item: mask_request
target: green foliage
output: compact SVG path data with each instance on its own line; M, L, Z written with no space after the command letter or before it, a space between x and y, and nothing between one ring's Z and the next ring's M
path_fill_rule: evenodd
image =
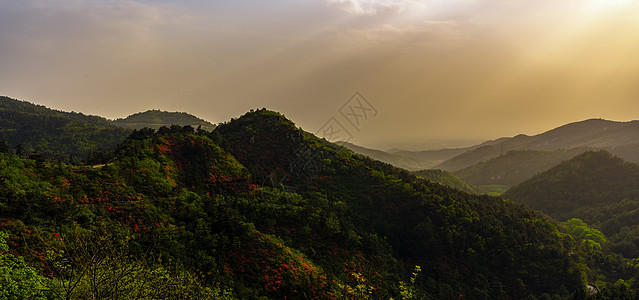
M68 113L54 110L5 97L0 96L0 140L6 140L7 144L15 149L19 156L26 156L33 151L38 151L48 157L64 161L69 161L69 156L78 157L86 159L91 151L106 151L114 149L117 145L125 139L129 132L113 125L106 119L94 116L88 116L78 113Z
M49 282L48 289L55 299L171 299L179 298L192 299L231 299L230 292L222 290L218 287L208 287L202 284L200 276L191 273L185 270L170 271L161 265L156 265L134 257L128 254L114 244L113 238L104 227L91 231L84 230L77 227L75 231L62 238L65 242L59 252L48 251L47 256L48 269L53 273L55 279Z
M540 210L560 220L567 220L573 218L578 218L598 229L607 236L609 248L630 258L639 257L639 191L639 166L635 164L626 162L603 151L598 152L587 152L552 168L509 190L504 197L523 203Z
M410 279L410 284L408 284L402 281L399 282L399 286L400 294L402 298L400 298L406 300L411 299L416 299L416 293L415 282L417 277L421 271L421 267L419 266L415 266L415 268Z
M417 176L449 187L470 193L477 193L477 190L464 181L457 177L445 171L441 170L423 170L414 172L412 173Z
M17 257L10 253L6 240L9 236L6 232L0 231L0 298L5 299L45 299L44 287L48 279L41 275L35 268L28 266L22 257Z
M588 225L581 220L576 218L573 218L562 223L563 227L564 225L570 233L582 239L587 244L589 248L596 250L601 250L601 245L606 243L607 241L603 233L596 229L588 227Z
M263 298L382 299L403 297L445 299L463 297L469 299L540 297L545 294L566 297L592 280L627 279L637 269L615 256L600 257L606 264L598 262L585 246L563 232L545 215L500 198L471 194L421 179L407 172L356 154L305 133L278 113L259 109L219 127L213 132L195 132L193 128L174 126L157 130L137 130L117 148L112 162L94 166L76 166L0 153L0 229L10 233L5 242L34 274L48 278L43 283L50 298L227 298L256 299ZM414 265L421 266L411 274Z

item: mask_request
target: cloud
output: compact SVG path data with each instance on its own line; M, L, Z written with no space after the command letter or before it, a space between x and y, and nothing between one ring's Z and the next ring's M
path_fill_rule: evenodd
M69 41L69 39L86 39L94 44L96 38L105 39L119 37L117 38L138 39L144 37L148 37L154 27L164 25L170 25L182 22L189 17L182 14L178 8L159 5L151 5L136 1L128 0L114 1L48 0L26 0L24 1L9 1L0 3L0 26L13 30L3 30L4 38L11 37L17 37L24 39L58 41Z
M328 6L342 9L350 13L358 15L375 15L383 13L396 12L401 12L407 9L412 5L419 3L421 1L409 0L326 0Z
M425 21L413 24L381 24L362 29L351 29L343 32L339 35L342 40L351 41L351 44L370 49L383 49L388 47L401 49L407 47L411 48L419 46L426 46L431 47L435 45L444 46L458 45L462 41L467 38L462 30L463 23L453 20L445 21Z

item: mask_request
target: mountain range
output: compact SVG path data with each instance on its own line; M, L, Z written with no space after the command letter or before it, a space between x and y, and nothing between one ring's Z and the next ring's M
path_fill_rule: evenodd
M343 145L354 151L407 170L417 171L421 167L427 166L426 169L439 169L447 171L481 190L499 193L528 179L538 173L542 172L563 161L589 150L605 150L628 161L639 163L639 121L619 122L600 119L590 119L584 121L572 123L532 136L522 134L508 138L501 138L465 148L418 151L404 151L396 149L390 152L368 149L351 144Z
M364 156L305 132L280 113L260 108L223 123L210 131L181 126L128 130L109 157L96 158L95 164L77 165L0 150L0 292L8 297L84 299L98 298L295 299L605 299L611 295L636 296L637 264L608 246L594 247L592 237L576 232L581 229L596 233L591 224L575 222L565 225L525 205L509 192L509 199L478 194L449 187L456 184L463 190L463 183L445 171L410 172ZM597 296L587 296L587 283L603 288ZM21 134L40 135L35 123ZM47 117L49 110L41 113L29 112L28 117ZM106 123L98 128L123 130ZM82 122L63 115L64 122ZM55 151L37 142L42 151Z
M4 96L0 96L0 141L5 141L9 147L15 148L19 146L27 154L36 153L68 162L87 159L90 155L95 156L96 152L104 152L113 150L135 129L140 129L145 127L157 129L163 126L169 127L173 125L190 126L204 130L210 131L214 129L215 125L189 114L182 112L169 112L154 110L133 114L129 117L112 121L102 117L87 115L80 113L59 111L24 101L17 100Z

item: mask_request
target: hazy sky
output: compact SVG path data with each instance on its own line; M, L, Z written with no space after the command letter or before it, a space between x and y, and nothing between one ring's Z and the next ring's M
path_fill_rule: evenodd
M597 117L615 120L639 120L639 0L356 0L102 1L76 0L0 0L0 94L60 109L117 118L148 109L185 111L217 123L242 114L250 109L264 107L280 111L307 131L315 132L331 120L348 130L357 144L382 148L394 142L417 142L428 139L490 139L522 133L535 134L569 122ZM348 112L354 101L344 106L357 90L368 102L367 119L359 118L350 124Z

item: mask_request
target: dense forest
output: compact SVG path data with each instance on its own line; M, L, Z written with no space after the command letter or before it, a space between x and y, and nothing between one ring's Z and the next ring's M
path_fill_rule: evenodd
M463 191L470 193L478 193L477 189L467 183L454 175L448 172L442 170L436 169L425 169L427 170L414 171L413 174L417 176L428 180L432 182L438 183L458 190Z
M212 132L177 126L135 130L114 151L113 158L90 165L76 166L51 160L39 160L9 153L0 153L0 294L7 298L61 299L118 298L285 299L522 299L586 299L588 283L604 289L592 299L608 299L617 293L633 297L637 264L603 247L595 247L591 235L584 235L581 224L556 223L546 215L498 197L476 195L450 188L360 155L309 134L278 113L262 109L220 125Z
M215 125L209 122L184 112L171 112L156 110L150 110L148 111L134 114L124 118L114 120L113 124L126 128L137 129L141 129L146 127L156 129L158 129L163 126L177 125L184 126L190 126L204 130L210 131L214 129Z
M89 116L79 113L70 113L53 110L26 102L0 96L0 148L10 147L21 155L29 155L33 154L37 157L45 157L68 162L76 161L113 149L127 137L130 131L111 124L107 119L95 116Z
M626 257L639 258L639 165L625 161L605 151L587 152L562 163L505 192L504 197L527 205L533 208L538 209L561 221L573 218L578 218L599 229L608 237L607 246L616 252L624 254Z

